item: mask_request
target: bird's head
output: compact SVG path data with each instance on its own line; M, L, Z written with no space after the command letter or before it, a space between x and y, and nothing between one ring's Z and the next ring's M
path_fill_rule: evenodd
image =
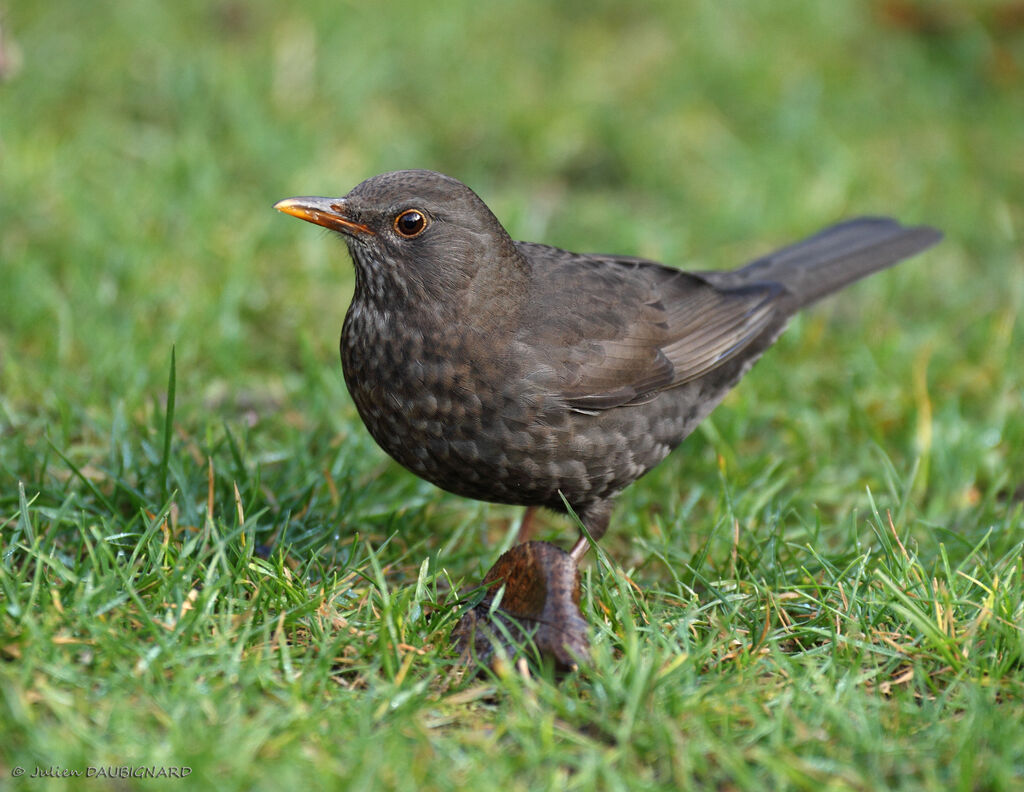
M454 294L467 287L482 269L502 264L502 258L520 259L508 234L481 199L471 189L455 179L433 171L409 170L382 174L362 182L342 198L296 197L277 202L275 209L343 234L357 271L357 285L375 299L379 290L395 298L401 292L420 298Z

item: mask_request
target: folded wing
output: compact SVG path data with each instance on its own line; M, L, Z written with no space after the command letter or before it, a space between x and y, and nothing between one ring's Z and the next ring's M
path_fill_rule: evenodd
M554 393L571 409L586 413L644 403L664 390L697 379L740 354L767 333L774 339L788 315L779 308L786 291L777 283L751 283L720 289L698 276L639 259L573 255L529 257L530 250L539 246L520 244L529 258L562 270L563 282L574 284L571 292L539 297L533 309L544 313L545 319L530 326L542 328L543 338L530 339L531 347L545 349Z

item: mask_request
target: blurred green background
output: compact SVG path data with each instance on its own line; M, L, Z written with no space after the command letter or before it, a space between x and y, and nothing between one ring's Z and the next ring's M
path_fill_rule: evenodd
M9 762L187 761L225 790L349 775L353 788L446 786L477 781L505 789L565 788L572 777L629 789L695 778L719 789L811 788L1008 788L1024 767L1024 744L1000 723L1020 721L1021 503L1024 498L1024 8L1011 0L732 0L451 3L0 0L0 603L0 731ZM354 277L340 241L271 210L275 200L294 195L341 195L374 173L409 167L438 169L471 185L516 237L581 250L641 255L686 268L729 268L845 217L875 213L942 228L943 244L798 318L782 340L686 446L623 496L604 546L619 568L587 567L585 613L595 621L598 671L561 686L448 689L447 586L470 585L513 537L518 511L448 497L390 464L362 428L342 384L336 345ZM798 587L810 600L807 632L794 639L778 605ZM291 566L272 569L252 555L252 541L287 544ZM161 618L196 595L195 622L167 637ZM763 626L773 653L763 667L733 650L752 642ZM397 623L417 650L391 656L365 636L394 636ZM178 363L174 431L164 435L171 347ZM937 639L929 618L946 608L961 621ZM921 560L887 540L885 510ZM150 521L172 499L172 543ZM81 551L91 540L111 552L109 568ZM543 537L566 542L567 524L551 517ZM843 614L843 627L852 643L823 638ZM867 582L855 592L844 574L862 568ZM940 577L933 601L915 587ZM196 568L166 560L178 547Z

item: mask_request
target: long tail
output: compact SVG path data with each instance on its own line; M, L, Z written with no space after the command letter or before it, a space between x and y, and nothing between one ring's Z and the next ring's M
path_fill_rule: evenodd
M869 274L888 267L937 243L943 236L939 230L927 226L907 227L892 219L880 217L862 217L831 226L804 240L778 250L731 273L735 284L770 281L779 282L796 297L797 307L805 306Z

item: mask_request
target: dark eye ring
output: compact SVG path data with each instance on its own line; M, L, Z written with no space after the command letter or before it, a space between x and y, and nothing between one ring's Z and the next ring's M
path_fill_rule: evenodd
M408 209L397 215L394 221L394 228L402 237L411 238L417 236L424 231L428 224L425 214L418 210L414 209Z

